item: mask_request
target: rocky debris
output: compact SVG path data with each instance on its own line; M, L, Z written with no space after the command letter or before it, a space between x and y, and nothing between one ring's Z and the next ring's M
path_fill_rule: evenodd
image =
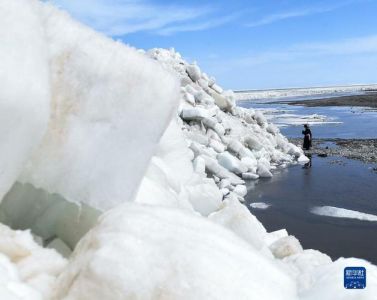
M366 163L377 163L377 139L313 139L313 148L309 151L304 152L309 155L316 155L320 157L337 156L344 157L349 159L353 159L362 161ZM297 139L290 139L291 142L298 145L298 144L302 143L302 139L295 138Z

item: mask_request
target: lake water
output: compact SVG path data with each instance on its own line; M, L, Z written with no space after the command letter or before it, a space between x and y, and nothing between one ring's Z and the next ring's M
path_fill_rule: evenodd
M286 228L290 234L296 236L300 241L305 249L317 249L329 255L334 259L341 257L357 257L366 259L377 265L377 222L363 221L352 219L321 216L311 213L311 208L319 206L332 206L377 215L377 173L371 169L377 165L369 165L358 161L334 157L320 158L313 155L311 168L306 169L301 166L294 166L278 171L272 179L263 179L250 183L246 203L252 212L265 226L270 231ZM311 125L314 138L377 138L377 112L366 108L336 107L306 107L272 103L280 99L254 101L241 101L238 105L266 111L269 120L280 125L281 132L288 137L301 137L302 126L306 121L306 116L311 116L308 120L315 120L316 116L324 116L323 122ZM254 202L263 202L272 206L264 210L251 208L249 204ZM283 100L299 100L312 99L312 97L297 97ZM328 94L325 98L332 96Z
M310 210L315 206L333 206L377 215L377 173L371 170L371 166L358 161L335 157L321 158L312 156L312 168L305 169L301 166L293 166L280 171L271 179L261 179L251 185L246 200L246 204L252 212L264 225L270 231L286 228L290 234L296 236L300 241L305 249L317 249L329 255L333 258L344 257L360 257L377 264L377 222L314 215ZM272 206L265 210L250 208L251 202L264 202Z
M302 125L311 121L316 121L315 116L324 116L324 122L320 122L311 125L314 137L321 138L377 138L377 112L368 108L358 107L313 107L295 106L284 103L270 103L281 100L286 101L309 100L313 97L293 97L281 99L265 100L241 101L238 104L239 106L248 108L250 107L264 111L269 120L279 126L282 133L288 137L301 137ZM332 95L326 95L321 98L328 98ZM304 118L311 115L314 119Z

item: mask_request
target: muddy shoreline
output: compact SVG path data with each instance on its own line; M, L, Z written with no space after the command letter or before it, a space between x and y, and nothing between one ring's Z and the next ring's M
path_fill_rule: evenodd
M320 99L305 100L293 101L283 101L271 102L277 104L283 104L296 105L310 107L314 107L337 106L341 106L362 107L377 108L377 92L371 92L361 95L343 96L330 98Z
M377 139L344 139L331 138L327 139L313 139L313 146L311 150L305 152L306 154L317 155L321 157L333 156L344 157L350 159L354 159L362 161L366 163L371 163L377 165ZM301 146L302 144L302 138L290 138L289 140L296 145ZM377 172L377 166L376 169Z

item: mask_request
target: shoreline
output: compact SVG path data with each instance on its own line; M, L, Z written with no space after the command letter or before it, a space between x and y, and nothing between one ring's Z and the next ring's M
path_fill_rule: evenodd
M337 106L366 107L373 108L377 108L377 92L372 92L361 95L344 96L328 98L316 99L309 100L287 101L282 101L270 102L273 104L286 104L298 106L315 107Z
M358 160L364 162L364 163L377 164L377 139L350 139L328 138L321 139L313 139L313 146L311 150L305 152L306 154L317 155L321 157L334 156L340 156L345 158ZM289 141L296 145L302 145L302 138L290 138ZM377 168L373 168L376 169L377 172Z

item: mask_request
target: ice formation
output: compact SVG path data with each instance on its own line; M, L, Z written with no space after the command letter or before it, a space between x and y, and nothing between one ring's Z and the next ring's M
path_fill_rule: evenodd
M195 64L188 63L174 50L154 49L147 52L136 50L107 38L75 22L66 14L45 3L32 0L0 0L1 67L0 78L4 84L0 92L0 119L1 157L0 197L4 200L0 218L12 222L12 218L23 218L23 225L39 231L36 237L29 231L17 231L0 225L0 299L9 299L290 299L372 299L376 293L377 268L363 260L341 259L333 263L329 257L317 251L303 249L298 240L283 230L269 233L241 202L247 191L245 181L271 176L277 167L305 160L301 150L290 143L260 112L236 107L233 92L224 90ZM352 264L362 265L368 269L367 289L350 293L342 289L342 267ZM68 262L54 250L71 257ZM79 221L84 216L85 229ZM77 211L69 205L79 205ZM102 214L96 224L97 213ZM94 227L85 234L89 225Z
M364 221L372 221L376 222L377 220L377 216L375 215L370 214L352 210L341 208L329 206L324 206L320 207L315 207L310 210L314 214L322 216L326 216L340 218L347 218L356 219Z
M255 209L263 209L263 210L268 208L272 205L262 202L254 202L256 203L251 203L250 206L251 207Z

